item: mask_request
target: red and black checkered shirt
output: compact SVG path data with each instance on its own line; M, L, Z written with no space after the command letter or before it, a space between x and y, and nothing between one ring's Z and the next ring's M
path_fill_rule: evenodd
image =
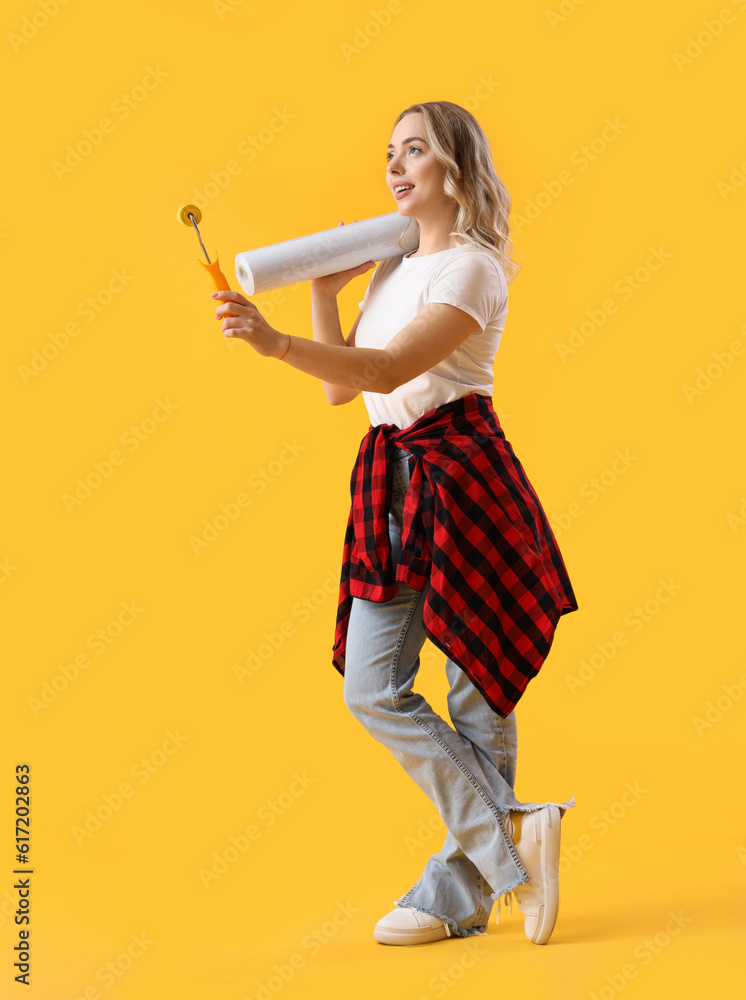
M351 507L345 536L332 665L344 676L347 629L353 596L383 603L396 594L400 580L419 592L429 584L422 620L429 639L466 673L500 717L508 716L548 655L559 618L579 608L561 554L541 503L501 428L490 397L473 393L430 410L404 430L391 423L371 426L362 441L351 477ZM397 447L413 453L403 514L401 562L394 566L388 526L392 489L392 449Z

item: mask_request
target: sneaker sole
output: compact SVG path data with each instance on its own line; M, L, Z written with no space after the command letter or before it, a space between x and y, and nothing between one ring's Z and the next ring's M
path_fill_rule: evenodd
M382 944L399 945L413 945L437 941L448 937L444 926L437 928L423 928L419 930L414 929L410 930L403 929L399 930L385 929L376 927L373 934L374 940Z

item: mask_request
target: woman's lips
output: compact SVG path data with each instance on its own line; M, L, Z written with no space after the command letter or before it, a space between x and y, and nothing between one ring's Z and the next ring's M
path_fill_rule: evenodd
M395 192L395 199L400 200L405 196L410 193L413 188L409 188L399 192Z

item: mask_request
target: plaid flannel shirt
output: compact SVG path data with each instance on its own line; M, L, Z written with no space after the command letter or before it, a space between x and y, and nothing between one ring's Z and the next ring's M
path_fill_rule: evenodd
M500 426L490 398L475 392L430 410L403 431L394 424L371 425L361 444L351 477L351 506L345 536L332 663L344 675L347 628L353 596L383 603L397 593L400 580L419 592L429 584L422 617L428 638L469 676L494 711L503 718L509 715L548 654L559 617L579 608L561 554L546 516L532 486ZM391 450L395 446L411 452L410 477L403 514L401 563L393 565L388 523L392 488Z

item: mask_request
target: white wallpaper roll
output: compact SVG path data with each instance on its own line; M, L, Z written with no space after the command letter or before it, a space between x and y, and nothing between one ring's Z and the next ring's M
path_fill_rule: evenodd
M419 246L419 227L417 221L394 212L351 223L287 241L236 254L235 261L236 276L245 294L249 296L276 288L355 267L369 260L378 261L409 252ZM409 222L409 234L400 247L398 240Z

